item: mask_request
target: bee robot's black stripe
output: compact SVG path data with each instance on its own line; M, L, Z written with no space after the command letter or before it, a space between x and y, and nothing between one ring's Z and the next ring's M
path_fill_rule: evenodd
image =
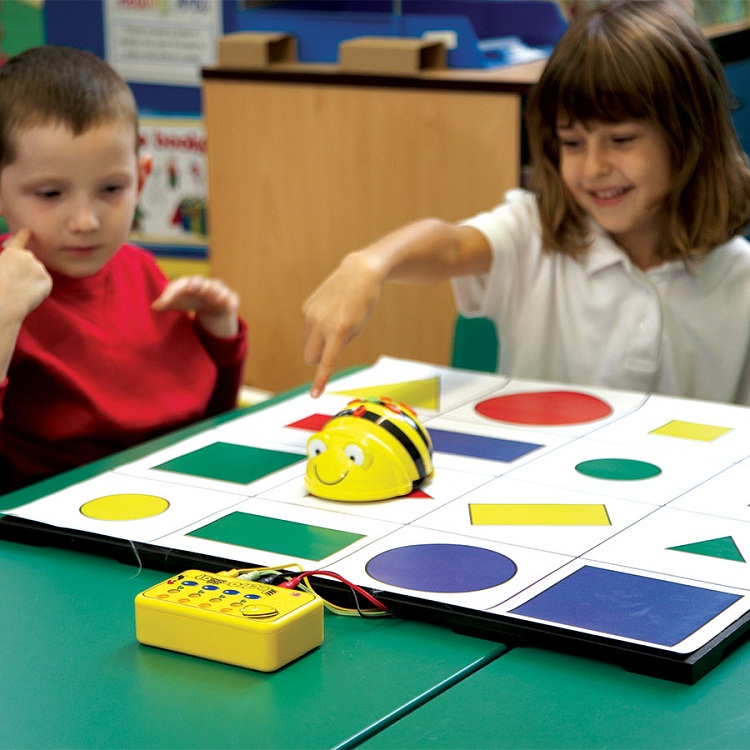
M429 455L432 455L432 449L431 442L424 429L421 424L411 417L411 416L403 411L401 415L414 430L418 432L424 443Z

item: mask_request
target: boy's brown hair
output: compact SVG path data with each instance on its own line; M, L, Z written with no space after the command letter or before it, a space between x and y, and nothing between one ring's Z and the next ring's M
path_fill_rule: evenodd
M13 135L21 129L58 124L69 128L76 136L97 125L119 121L133 124L135 139L135 149L138 150L138 114L136 102L128 85L112 67L100 58L86 51L63 46L47 45L29 49L11 58L0 69L0 169L14 161L16 155Z
M658 252L664 260L705 253L744 230L750 220L750 171L731 120L728 86L719 59L701 30L676 0L617 0L605 4L573 24L560 40L530 96L527 109L527 122L532 162L532 185L538 196L545 249L576 255L585 250L591 240L588 220L565 187L560 176L560 145L557 130L559 124L645 120L658 127L666 141L672 166L671 189L666 201L667 231Z

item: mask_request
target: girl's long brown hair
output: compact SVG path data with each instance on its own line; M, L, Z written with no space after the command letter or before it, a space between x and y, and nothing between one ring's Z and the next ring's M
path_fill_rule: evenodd
M577 256L591 242L588 221L563 184L559 171L560 147L556 129L561 120L573 122L645 120L659 128L667 141L672 169L671 189L665 206L669 223L658 253L665 259L685 257L707 252L741 232L750 221L750 170L731 121L728 87L721 64L704 34L676 0L624 0L607 3L573 25L559 41L529 99L526 114L532 165L532 185L538 196L545 249Z

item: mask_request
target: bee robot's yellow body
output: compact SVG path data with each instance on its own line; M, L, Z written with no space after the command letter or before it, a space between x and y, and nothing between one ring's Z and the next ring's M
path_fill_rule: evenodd
M370 501L387 499L407 494L433 474L432 455L432 443L428 433L413 410L407 406L387 398L355 400L330 420L322 430L312 435L307 444L308 459L305 482L308 492L320 498L347 501Z

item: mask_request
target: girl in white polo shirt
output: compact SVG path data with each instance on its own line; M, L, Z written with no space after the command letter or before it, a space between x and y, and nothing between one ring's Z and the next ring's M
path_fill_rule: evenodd
M305 360L317 366L311 394L319 396L332 372L339 350L366 325L385 281L427 283L451 278L460 314L490 317L497 326L500 343L499 372L515 377L594 385L750 404L750 243L739 236L750 220L750 172L731 121L727 84L719 60L697 25L676 0L626 1L605 4L570 27L557 46L528 102L527 121L533 168L532 191L512 190L501 205L458 225L431 218L412 223L351 254L305 303Z

